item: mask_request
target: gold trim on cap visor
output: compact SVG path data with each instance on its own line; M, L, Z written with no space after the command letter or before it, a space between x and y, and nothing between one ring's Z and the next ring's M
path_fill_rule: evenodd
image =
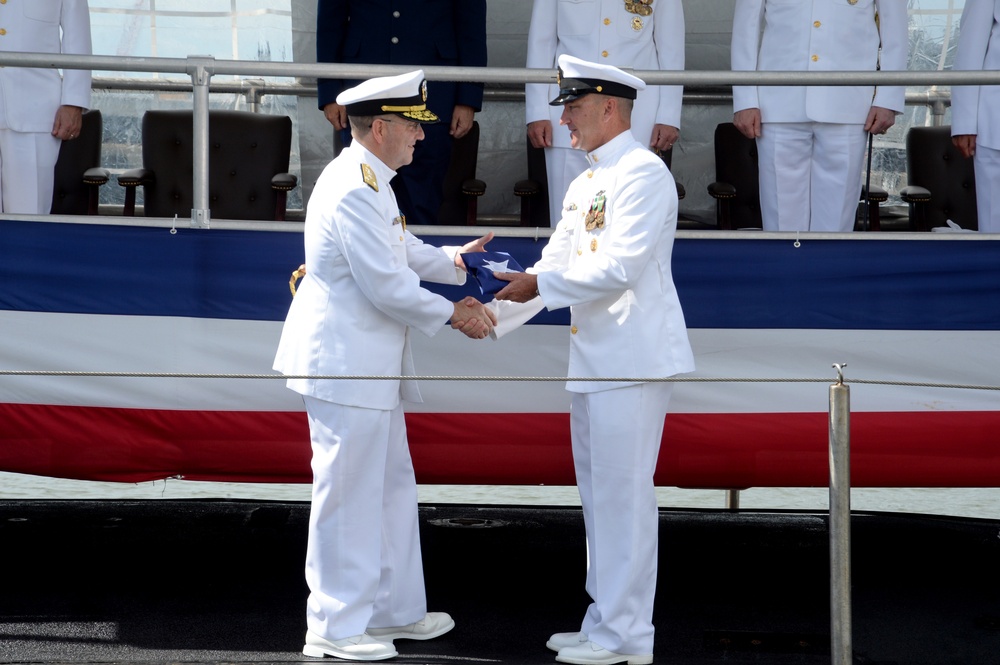
M439 116L428 110L421 110L423 111L408 112L403 114L404 116L415 120L427 122L435 122L439 120Z
M426 111L426 104L422 104L420 105L398 106L382 105L381 110L388 113L396 113L409 112Z
M381 110L386 113L396 113L413 120L421 122L435 122L439 121L439 117L427 108L424 103L419 105L398 106L386 105L381 105Z

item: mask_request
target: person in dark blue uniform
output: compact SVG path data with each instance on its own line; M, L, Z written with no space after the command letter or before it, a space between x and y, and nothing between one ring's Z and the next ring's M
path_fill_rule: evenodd
M486 0L318 0L317 27L317 63L413 65L420 66L487 66ZM464 136L472 126L474 113L482 108L483 84L430 81L428 85L428 106L440 119L440 123L424 125L425 139L417 144L412 163L401 169L391 183L401 210L410 224L436 224L443 195L442 186L449 163L452 138ZM350 80L318 79L318 105L336 130L341 130L345 146L350 141L346 110L335 102L337 95L359 82Z

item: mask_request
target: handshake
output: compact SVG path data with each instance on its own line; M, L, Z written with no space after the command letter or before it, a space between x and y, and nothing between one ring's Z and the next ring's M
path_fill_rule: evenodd
M482 339L488 336L497 322L495 314L472 296L468 296L460 301L454 303L454 310L451 320L451 327L461 332L472 339Z

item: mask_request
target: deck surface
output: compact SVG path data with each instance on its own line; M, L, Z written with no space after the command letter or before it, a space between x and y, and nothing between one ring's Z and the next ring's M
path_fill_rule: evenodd
M205 663L318 662L301 655L306 591L302 577L308 510L307 504L239 501L11 501L0 501L0 663ZM756 663L810 665L830 662L827 521L823 514L663 510L660 521L660 566L656 613L656 664ZM582 517L577 508L421 506L423 550L430 609L451 612L458 625L451 634L429 642L396 641L400 656L391 663L416 664L495 663L517 665L556 662L543 643L551 632L577 629L587 602L583 589L585 559ZM968 665L1000 662L1000 522L856 512L852 519L855 663L870 665Z

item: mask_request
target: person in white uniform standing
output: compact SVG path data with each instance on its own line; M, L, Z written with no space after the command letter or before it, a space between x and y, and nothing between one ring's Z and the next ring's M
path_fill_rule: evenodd
M956 86L952 88L952 142L965 156L974 158L978 220L978 231L990 233L1000 233L1000 164L1000 85L986 86ZM1000 0L966 0L961 20L959 40L953 70L1000 70Z
M408 231L389 183L398 168L411 161L415 144L423 137L421 123L438 120L426 107L426 87L422 70L402 75L372 79L339 94L336 102L346 108L354 140L321 174L308 205L305 226L306 273L289 309L273 367L288 376L287 387L303 395L310 429L314 481L307 547L306 577L309 588L305 656L335 656L352 660L379 660L397 656L393 639L430 639L451 630L455 622L445 613L427 611L419 540L416 483L408 447L401 399L420 402L418 387L409 381L301 378L336 375L395 377L414 374L409 342L410 328L432 337L450 320L464 323L463 333L475 338L486 338L494 319L474 297L454 303L421 287L420 280L457 284L465 283L463 251L481 251L491 234L461 247L435 247L421 242Z
M91 98L91 71L67 69L61 74L56 68L0 67L0 213L46 214L51 210L54 182L54 169L62 140L73 140L78 136L82 125L82 111L89 107ZM89 11L87 0L8 0L0 5L0 24L4 31L0 44L0 49L9 52L35 52L90 55L92 51Z
M584 514L588 548L586 588L592 600L578 631L552 635L546 646L558 652L557 661L584 665L622 663L640 665L652 662L654 631L652 621L657 561L658 512L653 477L673 384L648 380L695 370L681 305L671 276L671 258L679 204L672 176L662 161L630 133L632 102L645 85L641 80L613 67L563 55L559 57L560 91L551 103L562 108L561 122L568 127L573 147L587 156L589 168L570 184L562 217L537 263L525 273L496 274L511 283L498 293L496 337L504 335L542 309L571 308L569 368L571 400L571 435L576 476ZM624 382L589 381L604 377L635 378Z
M535 0L529 28L526 64L528 68L553 69L560 54L566 54L604 64L640 70L684 70L685 29L682 0ZM571 149L569 133L559 126L560 111L547 103L558 93L556 85L530 84L526 86L526 110L527 134L532 146L545 149L551 227L560 221L563 200L568 184L587 168L585 154ZM632 130L637 140L657 150L669 150L679 138L683 86L659 86L639 92L633 111Z
M734 124L746 137L757 139L762 219L765 231L852 232L862 188L862 177L869 134L882 134L895 123L895 115L903 111L905 90L901 87L846 86L733 86ZM736 0L732 35L731 66L734 71L850 71L905 70L908 50L907 7L906 0Z

